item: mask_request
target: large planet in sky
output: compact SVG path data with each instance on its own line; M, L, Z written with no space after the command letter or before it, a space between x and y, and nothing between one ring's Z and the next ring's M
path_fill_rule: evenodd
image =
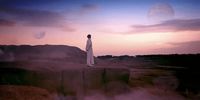
M150 22L157 23L168 20L173 19L175 15L175 12L172 6L168 3L158 3L154 4L149 10L148 13L148 15L147 15Z

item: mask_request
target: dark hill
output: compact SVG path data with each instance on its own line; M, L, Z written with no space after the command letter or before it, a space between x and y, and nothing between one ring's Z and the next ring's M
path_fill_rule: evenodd
M34 46L26 45L18 45L20 46L12 45L0 45L0 61L61 61L74 62L81 63L85 62L86 53L82 50L76 47L63 45L38 45Z

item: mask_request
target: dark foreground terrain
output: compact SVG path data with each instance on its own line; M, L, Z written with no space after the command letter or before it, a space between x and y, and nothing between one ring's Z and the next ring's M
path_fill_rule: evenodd
M200 56L199 54L185 55L149 55L127 56L111 56L113 55L101 56L94 59L96 63L94 67L87 67L85 64L86 53L77 47L60 45L50 45L30 46L26 45L18 46L4 46L0 46L0 100L170 100L200 100L200 88L199 86L200 82L198 78L200 76L199 71L199 60Z
M200 54L185 54L179 55L175 54L173 55L155 55L137 56L137 58L139 58L144 59L148 61L152 61L158 63L156 64L161 65L160 67L161 69L165 69L175 71L175 74L177 78L178 78L180 83L178 89L178 90L183 92L184 91L188 91L195 93L199 93L200 89L200 79L199 81L200 73Z

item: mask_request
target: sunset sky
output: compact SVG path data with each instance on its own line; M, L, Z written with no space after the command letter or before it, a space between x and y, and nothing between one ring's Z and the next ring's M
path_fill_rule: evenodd
M24 44L29 45L41 45L45 44L60 45L65 45L76 46L85 51L85 47L87 38L87 34L91 34L93 43L94 55L105 55L109 54L116 55L127 55L150 54L195 53L200 53L200 0L0 0L0 45L20 45Z

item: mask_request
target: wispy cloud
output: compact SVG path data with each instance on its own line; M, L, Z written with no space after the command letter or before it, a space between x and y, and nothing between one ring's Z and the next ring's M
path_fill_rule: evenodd
M96 11L99 9L98 5L92 4L83 4L80 9L80 14L86 14L91 12Z
M59 26L61 22L65 20L64 16L61 14L56 12L46 11L39 10L25 9L9 7L0 7L0 13L1 15L5 15L9 17L10 19L14 20L19 23L22 23L23 25L38 26Z
M77 29L71 26L67 25L66 25L61 29L64 31L71 32L75 32Z
M171 48L175 51L179 51L181 53L200 53L200 41L188 41L190 42L185 42L173 43L169 43L175 46L174 48Z
M86 4L82 5L82 8L88 10L94 10L98 9L98 6L94 4Z
M9 20L4 19L0 19L0 26L13 26L17 23L16 22Z
M0 6L13 6L11 7L15 6L19 6L26 5L26 6L33 5L37 5L35 6L39 5L43 5L55 3L60 2L67 1L65 0L0 0Z
M200 19L174 19L175 20L171 20L165 21L159 24L151 25L134 25L130 26L132 27L132 30L129 32L127 33L133 33L131 34L140 33L144 33L159 32L170 32L185 31L200 31Z
M65 31L72 32L76 31L76 29L69 23L68 22L67 16L63 15L62 13L50 11L28 9L23 8L7 7L0 7L0 13L1 17L0 18L0 26L14 26L16 24L20 24L25 26L29 26L42 27L40 26L47 27L55 27L60 28Z
M174 46L176 47L174 48L179 48L181 50L185 50L196 51L200 52L200 41L188 41L190 42L186 42L172 43L168 43L170 44Z
M155 49L155 52L168 53L180 53L178 54L185 53L200 53L200 41L189 41L187 42L172 42L167 44L169 44L173 47L169 48L163 48Z

